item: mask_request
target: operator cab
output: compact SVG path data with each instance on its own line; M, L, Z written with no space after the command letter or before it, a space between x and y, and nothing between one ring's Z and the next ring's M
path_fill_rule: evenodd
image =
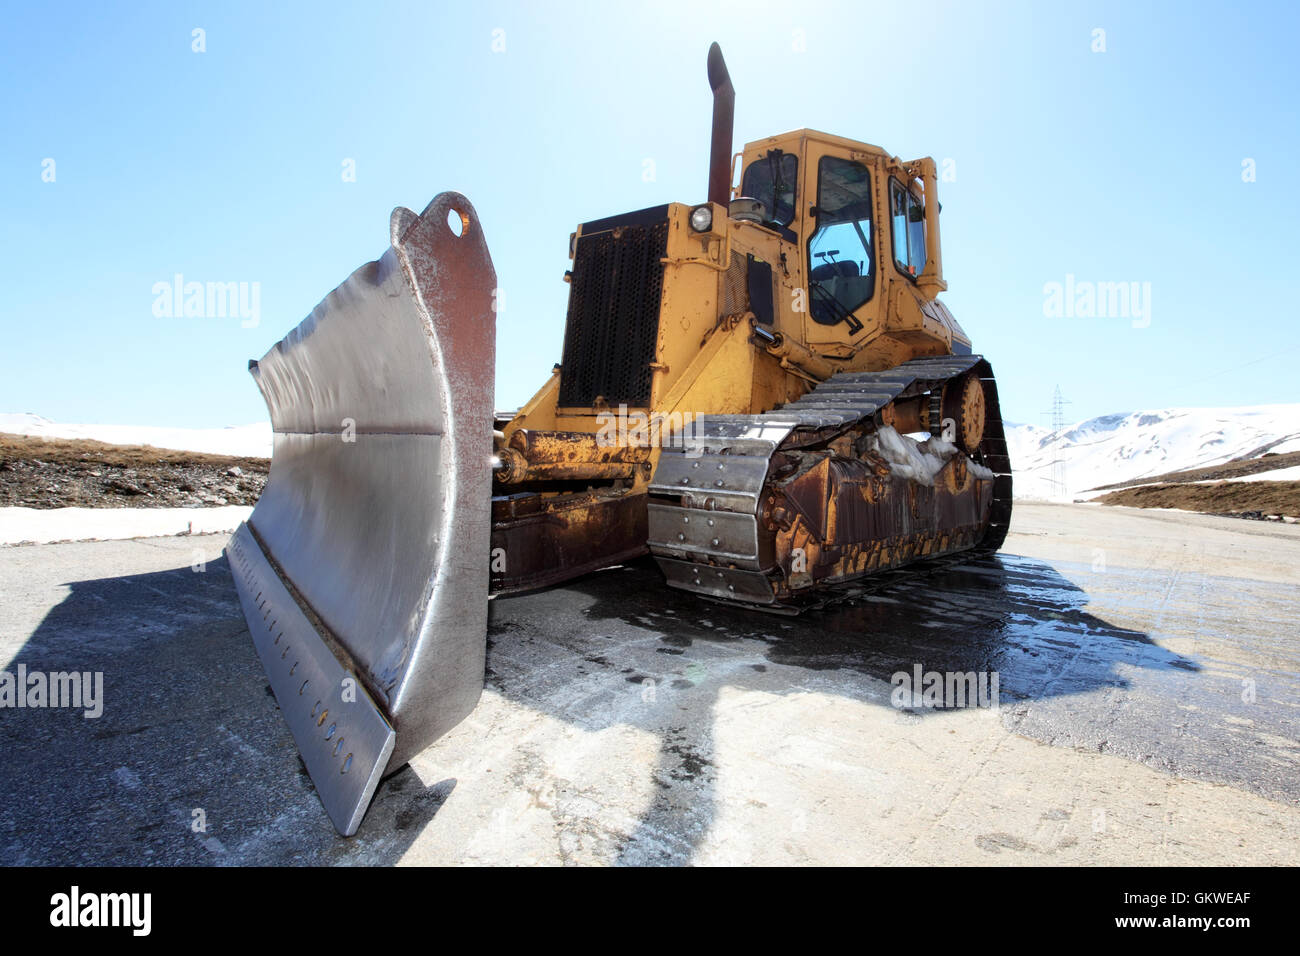
M933 161L925 160L903 163L873 146L807 129L748 144L742 154L744 165L735 203L753 202L757 210L743 218L756 220L799 249L806 279L808 317L820 327L846 324L849 334L856 336L877 306L882 277L906 279L923 298L931 298L945 287L937 266L937 235L929 236L938 211L928 212L924 199L926 185L933 189Z

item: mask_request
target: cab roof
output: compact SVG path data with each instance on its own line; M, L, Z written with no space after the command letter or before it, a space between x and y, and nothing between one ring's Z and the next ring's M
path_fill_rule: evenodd
M803 128L745 143L744 152L788 144L792 140L811 140L849 149L865 152L888 158L887 152L877 146L812 129Z

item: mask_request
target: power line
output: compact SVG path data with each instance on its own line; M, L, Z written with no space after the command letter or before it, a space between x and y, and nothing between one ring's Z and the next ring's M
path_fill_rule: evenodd
M1259 364L1300 349L1300 342L1237 366L1219 370L1204 378L1181 384L1184 388L1204 383L1220 377L1226 374Z

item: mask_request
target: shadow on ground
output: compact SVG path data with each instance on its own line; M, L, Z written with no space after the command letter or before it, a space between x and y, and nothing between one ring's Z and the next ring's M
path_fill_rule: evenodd
M715 816L713 714L721 687L781 693L814 691L845 695L891 709L892 676L915 671L997 673L1004 721L1014 722L1025 704L1129 686L1121 666L1173 672L1185 680L1199 665L1156 645L1147 634L1116 627L1086 612L1087 595L1045 563L1002 555L961 566L900 577L859 602L792 618L725 606L667 589L652 562L645 560L590 576L565 588L588 598L567 614L549 592L495 601L490 623L488 686L516 701L596 731L608 717L655 734L660 742L653 801L633 833L613 847L615 859L630 864L689 862ZM564 685L601 671L671 699L671 707L607 707L600 689L584 696ZM899 719L940 720L953 711L907 706Z
M426 789L408 768L390 778L354 841L341 840L322 810L250 640L227 563L223 557L197 572L188 567L150 574L70 583L71 594L50 612L5 670L103 672L103 716L87 719L83 710L5 709L0 714L0 861L9 865L83 865L315 863L388 863L397 860L438 810L457 783L449 778Z

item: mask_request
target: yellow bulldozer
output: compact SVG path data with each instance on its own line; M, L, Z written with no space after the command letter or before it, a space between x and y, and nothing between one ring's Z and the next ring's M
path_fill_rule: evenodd
M544 587L650 553L671 587L758 610L792 613L852 596L871 575L917 561L996 551L1006 534L1011 512L1011 474L992 370L943 303L936 165L930 157L905 162L877 147L806 128L753 142L732 157L734 91L716 43L707 64L714 105L707 203L663 205L580 224L569 239L569 303L562 352L548 380L516 414L494 416L495 276L479 218L465 196L440 193L421 215L400 207L390 217L390 249L355 272L250 370L266 400L274 429L273 462L264 495L226 548L240 600L273 690L328 814L342 834L355 833L380 780L470 714L482 690L489 597Z

